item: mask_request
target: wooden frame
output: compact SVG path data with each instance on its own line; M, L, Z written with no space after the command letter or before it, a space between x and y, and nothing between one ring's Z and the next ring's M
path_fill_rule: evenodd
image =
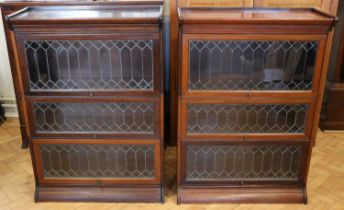
M268 15L259 16L259 9L255 10L220 8L180 8L179 13L180 22L179 37L180 44L179 53L180 57L178 77L178 178L178 203L244 202L275 203L307 203L306 186L312 147L315 141L320 110L327 71L327 65L330 46L331 34L334 18L319 11L310 9L264 10L263 14L271 11L275 14L280 11L291 17L281 21L277 15L268 19ZM189 68L189 40L299 40L314 40L319 42L313 79L312 89L308 91L242 90L222 90L218 91L210 90L189 90L188 86ZM302 164L300 168L299 181L295 182L274 181L258 182L239 182L203 180L189 183L185 178L186 165L185 146L189 144L215 145L228 144L246 145L251 144L263 145L268 144L298 144L303 145ZM278 134L272 133L256 134L252 133L216 134L212 133L192 134L187 134L187 116L186 107L191 104L308 104L309 108L306 119L305 134ZM316 20L304 18L308 12L317 16ZM297 18L294 12L301 14L305 12L301 19ZM229 16L216 15L225 13Z
M39 14L32 17L37 20L29 20L16 18L22 13L35 11L35 8L26 8L4 18L9 31L10 49L13 54L12 69L16 78L15 83L20 93L21 103L19 104L21 108L20 114L25 120L25 129L29 137L29 142L36 183L35 201L115 201L138 202L163 202L163 175L164 127L164 88L163 51L162 10L162 0L146 2L157 12L150 18L143 18L118 17L102 19L79 19L74 17L67 20L58 16L52 20L39 19ZM148 38L153 41L152 56L153 78L153 89L145 90L119 90L114 89L108 90L98 89L78 90L39 90L31 91L28 82L27 62L23 47L23 40L75 40L122 39L127 40ZM39 153L39 147L41 143L54 144L149 144L154 145L155 155L154 159L155 179L83 179L47 179L43 177ZM36 131L34 123L35 118L33 113L32 102L77 102L81 103L110 102L149 102L154 104L154 133L147 135L136 134L96 133L70 133L66 132L60 134L40 133ZM130 1L113 3L105 2L105 6L93 6L89 1L87 4L81 3L83 9L98 11L102 9L112 8L127 3L131 9L139 10L146 7L143 1ZM78 5L78 2L54 3L46 2L42 5ZM60 10L71 9L71 7L56 7ZM120 6L119 9L125 12L126 6ZM15 8L22 7L15 3ZM12 8L10 2L7 9ZM51 9L46 7L36 9ZM79 11L80 7L73 7ZM51 23L56 23L53 27Z

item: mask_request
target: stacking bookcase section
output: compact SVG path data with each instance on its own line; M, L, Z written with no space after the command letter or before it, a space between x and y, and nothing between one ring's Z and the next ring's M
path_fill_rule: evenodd
M162 131L160 130L161 106L159 98L138 98L128 97L119 99L114 97L110 98L98 97L91 100L87 97L77 98L50 98L44 97L40 98L34 97L28 97L28 115L32 122L30 122L31 127L31 131L35 136L46 137L73 137L78 137L82 136L87 137L97 136L126 137L154 138L159 139Z
M67 184L72 180L75 184L80 183L100 184L105 183L124 183L128 184L139 183L160 183L159 159L160 151L159 144L155 141L124 140L118 141L99 139L85 139L79 142L67 139L62 139L58 141L52 140L42 140L36 139L33 143L35 158L37 162L37 167L40 168L39 173L40 183L52 183Z
M162 25L162 1L155 4L137 5L87 6L35 7L28 7L6 17L12 28L11 40L15 48L15 58L21 81L20 85L25 96L25 111L30 139L30 145L36 182L35 201L114 201L137 202L163 202L163 100L163 58L162 42L163 38Z
M335 19L327 14L311 9L251 9L217 8L179 8L180 30L180 54L178 116L178 203L205 202L234 202L297 203L306 202L306 184L312 145L315 141L327 69L326 62L330 39L328 37Z

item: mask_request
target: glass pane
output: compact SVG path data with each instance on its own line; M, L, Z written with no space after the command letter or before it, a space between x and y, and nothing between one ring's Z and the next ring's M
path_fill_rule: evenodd
M188 145L187 148L186 179L190 181L206 180L235 181L297 181L301 164L302 156L302 145Z
M60 133L64 132L75 133L79 132L86 133L133 133L154 134L154 103L138 103L134 102L112 103L65 103L33 103L34 110L35 122L37 132L44 133Z
M44 144L40 146L41 161L42 159L44 177L49 178L154 178L154 145L112 145L70 144Z
M203 104L194 104L188 105L187 118L187 132L191 134L222 133L228 134L235 133L304 133L305 129L306 116L308 108L308 105L241 105Z
M108 90L112 89L123 90L153 90L153 40L96 40L74 41L62 41L56 40L54 41L25 41L25 51L27 60L29 76L29 82L31 90L51 90L64 89L81 90L85 89Z
M189 54L190 58L189 62L189 89L192 90L310 90L312 86L312 80L314 74L318 42L314 41L201 41L193 40L189 42Z

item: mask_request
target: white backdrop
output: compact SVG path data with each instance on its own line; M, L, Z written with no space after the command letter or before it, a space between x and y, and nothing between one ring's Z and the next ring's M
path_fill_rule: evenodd
M17 116L17 112L15 100L15 96L10 68L10 66L7 51L7 47L5 39L5 34L4 34L2 18L1 18L0 19L0 101L2 102L5 109L6 115L6 116L10 117L14 117ZM1 17L1 12L0 10L0 17Z

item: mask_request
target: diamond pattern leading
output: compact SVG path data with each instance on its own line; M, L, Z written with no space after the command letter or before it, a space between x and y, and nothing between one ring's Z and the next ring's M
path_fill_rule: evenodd
M154 134L154 103L123 102L119 103L39 103L37 102L33 104L34 110L36 130L39 132L48 133L74 132L93 133L117 133Z
M224 133L228 134L233 133L304 133L305 129L306 116L308 108L308 105L238 105L234 104L230 105L214 104L189 104L187 112L187 132L193 134L218 133Z
M312 81L314 72L316 56L318 49L318 43L315 41L205 41L191 40L189 43L189 89L192 90L310 90L312 86Z
M153 90L153 40L96 40L68 41L54 40L52 41L25 41L25 52L28 66L29 78L29 82L31 90L40 90L75 89L82 90L86 89L105 90L113 89L122 90Z
M215 180L226 181L297 181L301 164L302 152L302 146L298 145L215 145L188 145L187 148L186 179L189 181Z
M70 144L66 145L44 144L40 146L40 152L42 160L44 177L49 178L154 178L154 145L106 145Z

